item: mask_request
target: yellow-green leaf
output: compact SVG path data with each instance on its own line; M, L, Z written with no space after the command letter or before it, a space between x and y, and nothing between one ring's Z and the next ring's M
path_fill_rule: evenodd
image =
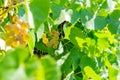
M101 77L95 73L93 69L91 67L87 66L84 68L84 71L88 78L92 78L94 80L101 80Z

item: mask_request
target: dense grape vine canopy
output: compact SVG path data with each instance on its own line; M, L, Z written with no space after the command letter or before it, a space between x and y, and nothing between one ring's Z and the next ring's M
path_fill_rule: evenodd
M0 80L120 80L120 0L0 0Z

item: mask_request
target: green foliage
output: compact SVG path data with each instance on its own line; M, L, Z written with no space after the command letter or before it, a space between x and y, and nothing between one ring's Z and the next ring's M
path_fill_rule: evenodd
M87 66L84 68L85 74L89 77L87 78L91 78L95 80L101 80L100 76L99 76L93 71L91 67Z
M48 80L50 79L55 80L57 80L55 79L60 80L61 75L60 68L61 67L57 66L56 61L52 58L49 56L42 57L42 59L38 59L37 57L30 58L27 49L23 48L16 48L16 49L8 51L7 54L0 63L1 67L0 65L0 73L1 71L0 77L1 75L0 79L3 80L17 80L15 79L20 80L34 80L32 79L41 80ZM41 76L42 73L45 76ZM42 79L40 78L44 78ZM42 67L44 68L41 68Z
M120 72L120 64L119 66L120 60L120 0L0 0L0 80L119 80ZM12 45L6 45L10 43ZM6 27L7 24L7 29ZM6 35L7 32L7 37Z
M46 20L48 16L50 4L50 1L48 0L38 0L40 1L33 0L35 1L31 1L30 6L30 10L32 14L34 22L35 26L34 24L35 30L39 30L37 29L41 26L39 25ZM41 3L41 4L40 5L40 3ZM28 12L28 14L29 14L29 13Z

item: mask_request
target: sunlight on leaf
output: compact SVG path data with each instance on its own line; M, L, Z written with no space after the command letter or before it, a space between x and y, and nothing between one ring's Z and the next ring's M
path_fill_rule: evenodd
M102 80L99 75L97 75L91 67L87 66L84 68L85 73L89 79L90 78L91 78L95 80Z

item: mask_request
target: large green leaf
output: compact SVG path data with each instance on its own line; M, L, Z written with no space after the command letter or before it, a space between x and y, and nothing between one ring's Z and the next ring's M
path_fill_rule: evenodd
M96 68L96 63L94 59L90 58L89 57L85 55L86 56L82 56L80 63L80 66L82 70L87 66L89 66L95 70Z
M75 38L78 38L83 41L84 41L85 36L86 37L82 31L82 30L79 29L79 28L72 26L67 28L66 27L65 34L65 38L70 40L75 46L80 47L77 39ZM80 42L80 44L81 44L81 43Z
M107 14L105 10L100 10L99 13L98 11L96 15L95 12L91 9L82 9L80 12L80 18L82 22L88 29L99 30L103 29L107 24L107 22L106 18ZM106 15L105 16L105 14L106 14Z
M1 6L2 4L3 6L4 1L2 0L0 0L0 8Z
M73 24L74 23L78 20L79 16L80 16L78 12L72 9L66 8L57 4L53 4L52 6L53 16L54 21L55 19L55 24L59 24L65 21L67 21Z
M41 24L36 33L37 37L37 41L39 41L42 37L42 35L44 31L44 26L45 28L44 24Z
M61 10L65 9L64 8L64 7L57 4L52 4L51 9L52 9L53 17L54 20L58 18L60 15Z
M97 30L102 30L105 26L106 28L107 22L107 21L105 17L101 16L96 16L95 20L94 21L94 29Z
M10 69L6 71L4 69L4 72L2 72L2 76L3 75L0 79L3 80L29 80L26 75L24 69L24 68L25 67L21 66L17 69Z
M6 56L4 58L0 63L1 67L0 65L0 74L1 72L0 77L1 75L0 79L3 80L9 80L7 79L12 80L22 80L20 79L25 80L27 80L27 78L26 74L24 70L24 65L23 64L28 57L29 53L28 55L28 52L26 48L16 48L16 49L8 51Z
M80 18L83 23L86 24L86 22L92 19L94 14L94 12L92 10L88 9L81 9L80 12Z
M120 17L120 10L115 10L110 14L109 19L109 23L108 28L110 31L110 32L114 34L117 33L118 29L119 31L120 23L120 19L119 21Z
M80 61L80 60L83 55L80 51L81 50L77 49L73 48L74 49L71 49L70 53L66 60L64 62L62 66L62 69L63 73L67 74L68 73L72 71L72 70L76 70L78 68Z
M44 56L46 57L42 57L41 62L41 63L43 67L45 76L45 80L61 80L61 76L60 67L57 65L55 60L49 56Z
M40 26L40 24L46 20L48 16L50 4L50 0L32 0L32 2L30 4L30 10L31 10L34 21L36 31Z
M104 50L107 49L109 46L108 39L106 38L100 38L96 41L99 41L97 43L97 47L102 50L103 48Z
M88 78L91 78L95 80L102 80L99 75L97 75L91 67L87 66L84 68L84 71Z
M49 53L48 52L48 47L46 46L45 45L42 41L41 39L39 42L36 42L35 47L39 50L43 52Z
M32 56L33 54L33 53L35 45L35 36L33 31L29 32L29 37L28 44L29 50Z
M73 70L77 70L75 69L79 66L80 60L80 59L83 55L80 51L79 49L74 49L74 47L71 51L70 56L71 54L72 62Z
M61 69L63 74L68 74L73 70L71 66L72 66L72 58L70 54L71 53L67 53L65 56L64 60L63 58L64 62L62 65Z
M112 66L108 60L106 58L105 63L105 64L108 68L108 72L109 80L117 80L118 70Z

